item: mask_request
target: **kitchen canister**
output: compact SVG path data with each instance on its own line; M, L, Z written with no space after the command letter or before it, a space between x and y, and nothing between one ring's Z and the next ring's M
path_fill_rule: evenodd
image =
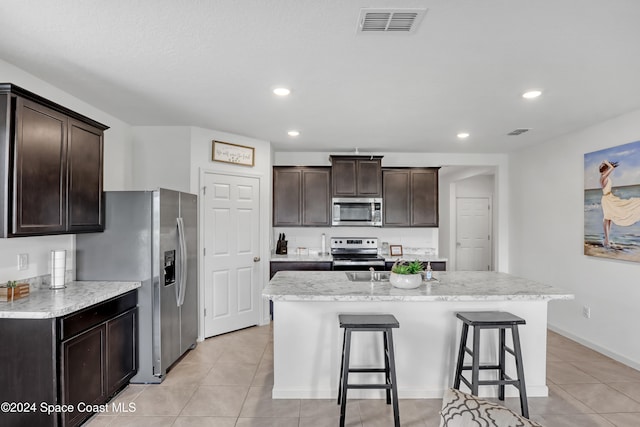
M66 255L66 250L51 250L51 280L50 289L61 289L65 288Z

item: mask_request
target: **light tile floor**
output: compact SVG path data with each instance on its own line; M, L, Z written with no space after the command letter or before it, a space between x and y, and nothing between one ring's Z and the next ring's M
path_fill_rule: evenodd
M114 403L135 404L135 412L115 414L111 413L94 416L86 425L93 427L109 426L248 427L321 427L338 425L339 406L332 400L272 400L270 394L273 381L273 353L272 330L270 326L250 328L205 340L189 353L169 372L165 381L159 385L130 385L115 398ZM619 363L560 335L548 332L548 363L547 376L550 393L548 398L529 398L531 418L548 427L577 426L603 426L640 427L640 372ZM351 427L387 427L393 425L391 408L377 400L350 400L347 412L347 425ZM438 427L441 399L402 399L400 405L402 426ZM519 399L507 398L503 404L519 413Z

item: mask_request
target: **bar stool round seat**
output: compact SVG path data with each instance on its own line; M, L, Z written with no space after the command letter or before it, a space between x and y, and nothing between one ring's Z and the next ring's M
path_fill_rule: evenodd
M478 387L486 385L498 385L498 398L503 401L505 385L514 385L519 391L522 415L527 418L529 417L522 356L518 329L518 325L526 324L525 320L508 312L492 311L478 311L476 312L459 312L455 314L463 323L453 388L460 389L460 382L466 383L473 395L478 395ZM480 357L480 332L484 329L497 329L499 334L498 353L498 364L481 364ZM515 357L515 362L517 378L511 378L505 372L505 356L507 352ZM498 370L498 379L479 380L479 370ZM505 332L508 328L512 335L513 348L507 347L505 343ZM472 348L467 347L469 326L473 327ZM467 353L471 356L472 361L471 365L465 365L464 360ZM471 370L471 380L467 379L462 373L466 370Z
M341 405L340 414L340 427L344 427L345 421L347 393L347 389L386 389L386 403L393 405L395 427L400 427L396 374L392 329L399 327L399 323L393 315L389 314L339 314L339 323L344 332L341 367L337 403ZM350 361L351 337L352 332L361 332L364 331L378 331L383 333L383 346L385 366L380 368L350 368ZM349 373L384 373L384 383L368 384L349 383Z

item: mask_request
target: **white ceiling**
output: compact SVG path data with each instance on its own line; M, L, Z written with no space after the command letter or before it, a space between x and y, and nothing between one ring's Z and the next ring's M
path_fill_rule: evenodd
M369 151L472 152L510 152L640 108L640 1L636 0L266 0L1 0L0 5L0 58L133 125L178 125L203 127L271 141L276 151ZM357 34L357 21L362 7L420 7L429 9L418 30L412 34ZM543 97L525 101L520 94L531 87L543 90ZM290 86L292 95L280 99L270 92L277 85ZM533 129L520 136L505 136L509 131L519 127ZM460 143L455 135L464 129L472 136ZM291 128L302 133L295 139L286 135Z

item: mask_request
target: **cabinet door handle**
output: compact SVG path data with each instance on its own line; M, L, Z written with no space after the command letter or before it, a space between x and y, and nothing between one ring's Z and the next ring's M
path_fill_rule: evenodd
M258 262L260 261L260 257L258 256L254 257L253 260L254 262Z

